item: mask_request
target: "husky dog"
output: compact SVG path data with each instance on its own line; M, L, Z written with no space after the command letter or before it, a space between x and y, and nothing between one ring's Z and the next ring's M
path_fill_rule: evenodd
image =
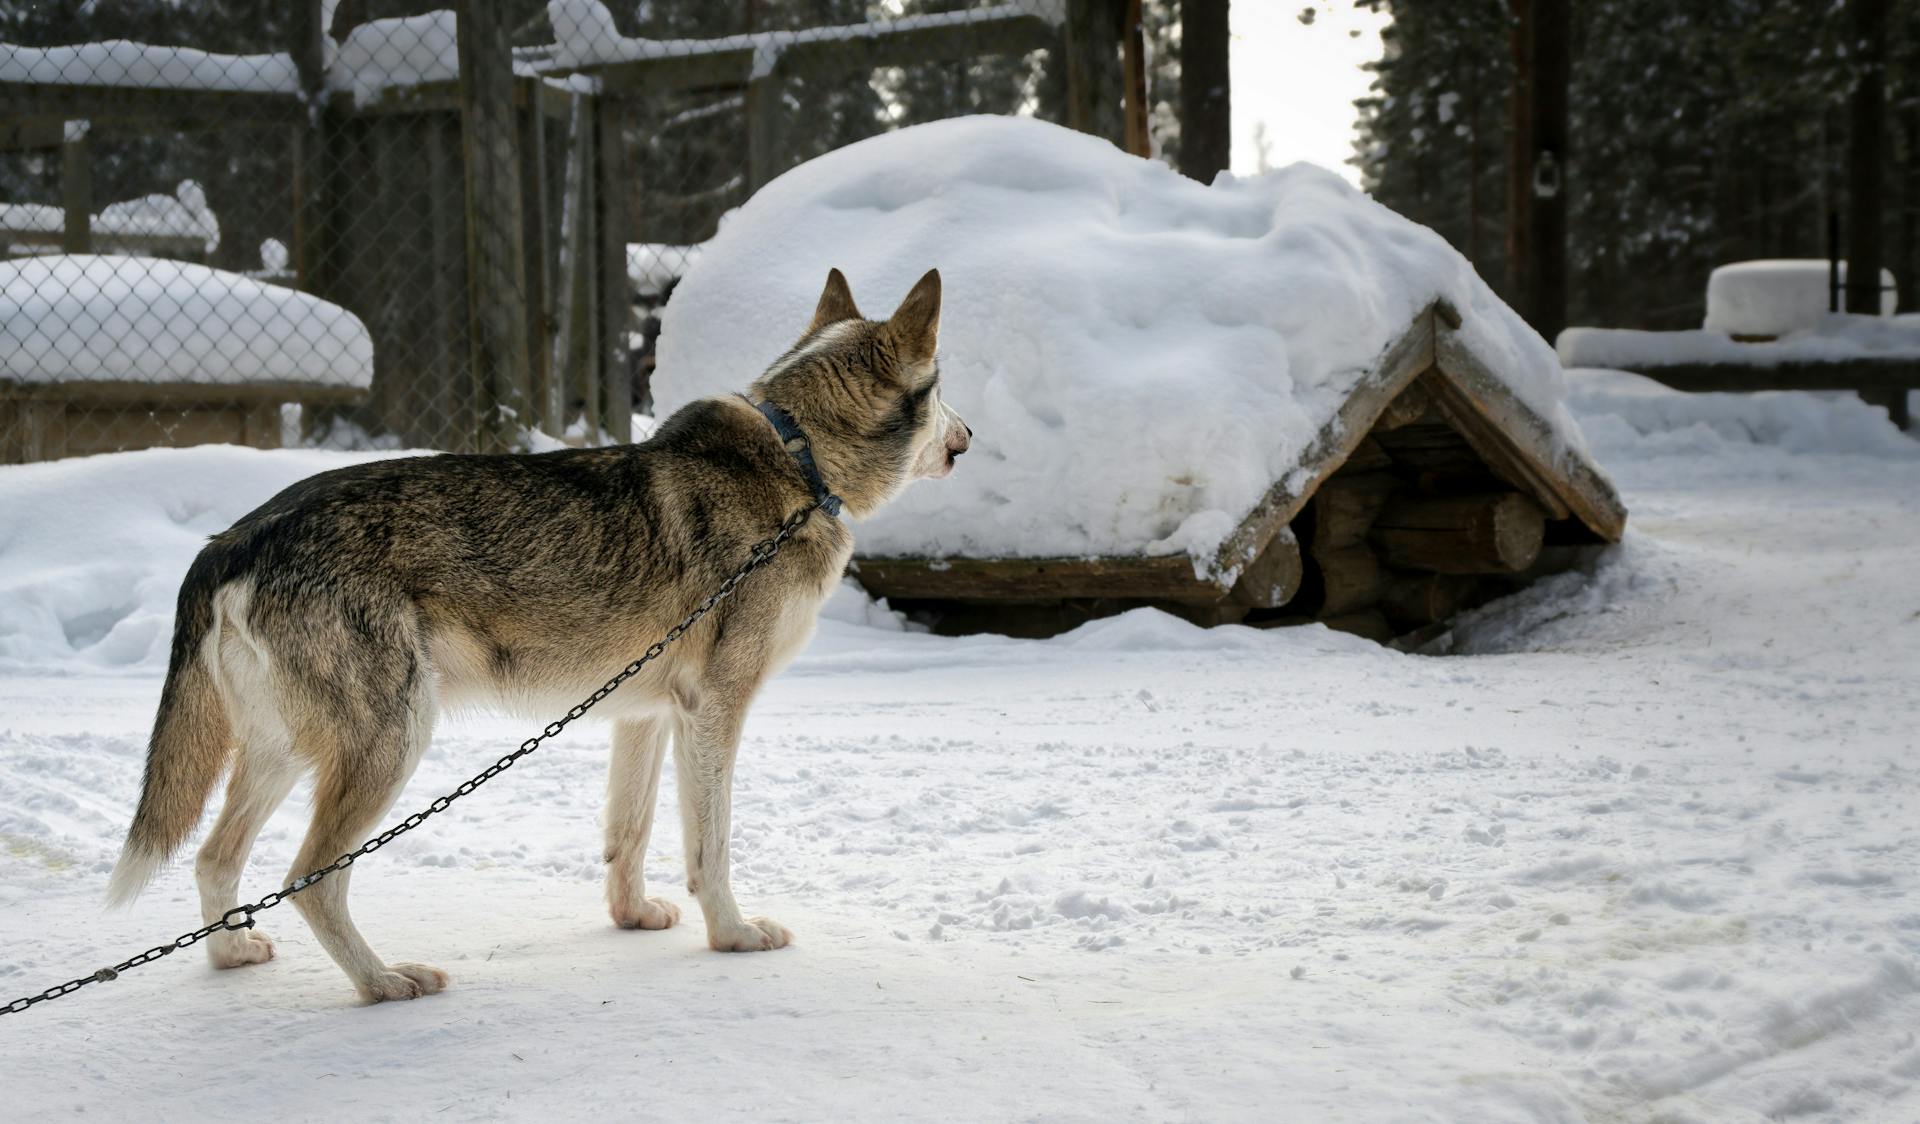
M322 473L289 487L209 542L187 572L137 810L109 886L110 903L130 901L193 829L216 781L231 767L224 805L195 863L203 917L210 924L236 906L240 875L257 832L303 771L314 775L313 818L290 878L330 863L376 829L421 759L442 708L491 703L546 717L589 695L717 588L785 520L831 486L852 516L868 516L918 477L945 477L972 433L941 399L935 358L941 278L929 271L885 322L863 319L841 272L833 270L803 336L741 396L704 399L682 408L642 445L530 455L450 455L381 461ZM668 740L677 760L688 889L699 901L713 950L779 949L792 935L773 920L742 915L729 886L730 786L742 725L756 691L804 647L853 550L851 532L823 510L787 541L778 558L594 711L615 719L605 822L606 894L613 920L623 928L666 929L680 918L676 905L647 893L642 872ZM378 957L349 918L347 868L293 898L319 941L368 1001L412 998L443 990L449 977L436 967ZM207 944L213 964L227 968L272 958L272 941L253 929L215 932Z

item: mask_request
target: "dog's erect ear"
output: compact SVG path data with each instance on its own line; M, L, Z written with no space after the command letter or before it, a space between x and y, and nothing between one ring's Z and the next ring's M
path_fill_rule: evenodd
M829 324L843 320L861 318L861 314L856 306L846 278L838 268L830 269L826 283L818 302L813 318L805 333L809 335Z
M916 362L932 359L936 351L941 299L941 279L937 268L928 271L916 284L889 319L888 328L907 359Z

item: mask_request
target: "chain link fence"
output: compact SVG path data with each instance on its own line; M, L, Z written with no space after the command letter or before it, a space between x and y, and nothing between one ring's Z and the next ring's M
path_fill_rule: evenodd
M58 5L0 0L0 464L199 442L344 448L530 449L631 440L645 411L662 309L725 213L784 170L839 146L911 124L974 112L1069 117L1063 0L623 0L477 0L454 9L367 0Z

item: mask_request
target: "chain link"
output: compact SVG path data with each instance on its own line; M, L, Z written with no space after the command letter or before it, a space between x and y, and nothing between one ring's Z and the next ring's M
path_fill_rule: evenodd
M454 789L325 866L305 874L255 902L234 907L218 920L105 968L0 1006L0 1015L21 1013L40 1003L63 997L91 983L113 982L122 973L191 946L219 931L238 931L253 927L255 914L275 906L385 846L491 780L559 733L630 679L730 595L750 574L768 564L820 506L816 499L787 519L775 535L753 545L747 560L693 610L634 661L541 732Z

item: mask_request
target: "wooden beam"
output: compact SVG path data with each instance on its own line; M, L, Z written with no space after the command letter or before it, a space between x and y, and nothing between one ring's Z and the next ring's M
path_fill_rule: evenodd
M634 400L627 343L633 306L632 286L627 269L627 247L633 232L628 155L625 133L628 111L619 99L597 97L592 100L597 136L594 170L600 181L596 195L599 275L594 281L600 310L600 335L595 342L600 354L602 431L619 444L631 442Z
M1282 530L1240 576L1231 590L1230 601L1240 605L1255 608L1277 608L1288 603L1297 593L1302 581L1304 568L1298 544L1290 530Z
M600 80L604 94L633 94L744 86L754 74L756 52L774 51L789 73L851 72L1001 54L1023 54L1055 43L1053 27L1013 4L969 11L965 20L908 17L859 25L730 36L718 39L658 41L658 56L585 65L535 65L543 75L590 74Z
M72 120L143 122L166 130L290 124L304 111L296 94L267 91L199 90L162 87L112 86L0 81L0 105L6 105L8 118L15 124L34 121L56 122Z
M320 242L324 236L320 170L324 164L323 112L326 102L326 80L322 49L323 25L322 0L298 0L289 28L289 49L307 105L292 126L291 169L292 207L292 243L288 250L297 288L312 293L317 285Z
M262 403L299 403L313 405L351 405L365 400L369 392L364 388L298 381L256 381L241 383L190 382L155 382L83 379L54 382L22 382L0 379L0 400L63 402L92 406L168 405L247 406Z
M1569 446L1546 421L1518 398L1463 342L1459 332L1441 322L1434 337L1434 368L1444 377L1428 383L1437 405L1477 449L1499 449L1514 468L1527 474L1527 491L1557 519L1556 509L1563 507L1603 541L1616 543L1624 532L1627 511L1609 482L1584 454Z
M61 245L63 252L71 254L87 254L93 251L91 232L92 198L92 176L91 145L87 121L67 122L62 150L62 199L64 212Z
M1765 366L1732 363L1638 364L1620 366L1626 369L1678 390L1694 392L1728 391L1737 392L1784 390L1826 391L1872 390L1901 390L1920 387L1920 356L1882 359L1863 358L1810 362L1784 362Z
M849 566L849 574L874 596L971 602L1047 602L1061 599L1112 597L1207 603L1221 601L1230 591L1228 587L1195 576L1193 562L1186 554L1142 557L1126 556L1071 558L932 559L893 557L859 557Z
M487 0L462 0L458 7L458 43L467 207L468 293L472 364L487 397L483 425L487 447L502 452L515 446L519 430L533 424L526 325L522 310L524 269L518 140L512 89L512 58L502 11Z

